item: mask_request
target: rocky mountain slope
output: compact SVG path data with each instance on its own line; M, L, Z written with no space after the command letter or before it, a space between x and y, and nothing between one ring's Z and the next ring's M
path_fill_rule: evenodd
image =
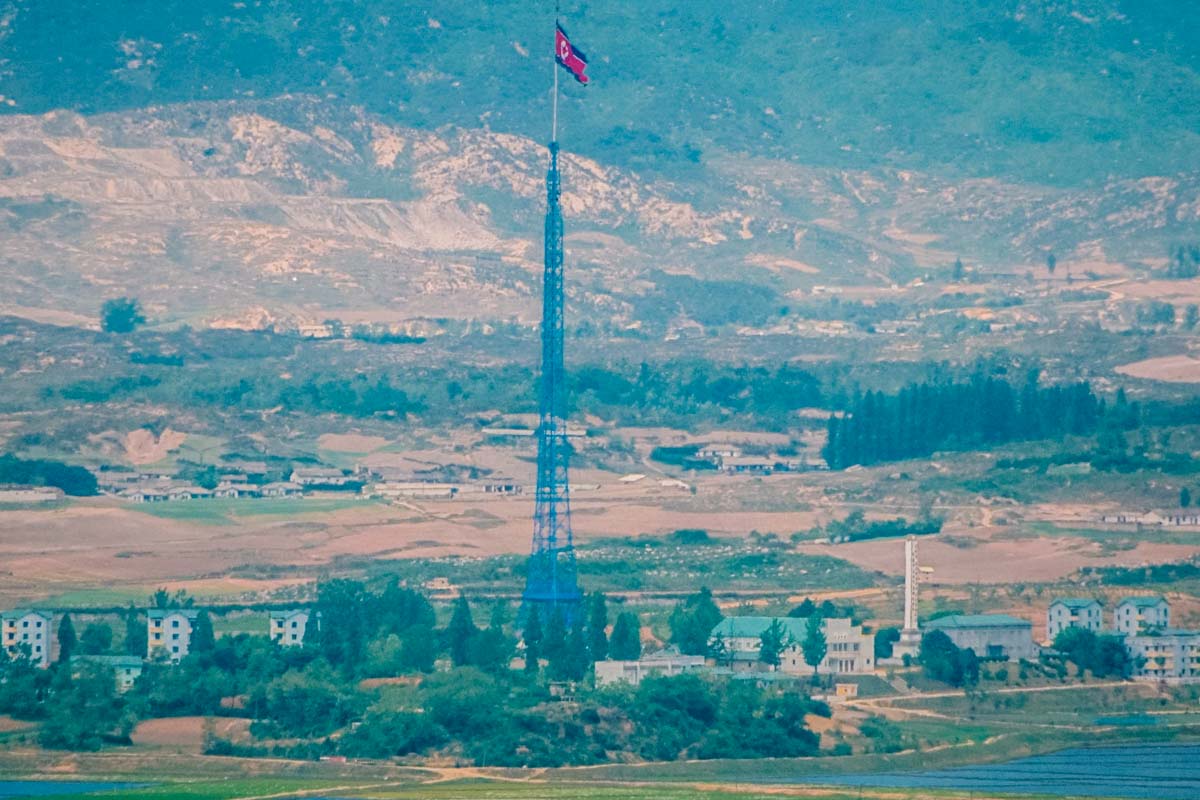
M433 317L528 323L536 319L545 149L534 139L482 129L445 126L433 130L399 125L368 111L304 95L274 99L187 103L92 115L63 111L0 117L0 259L9 281L4 303L9 309L94 315L103 296L137 293L157 320L244 327L310 323L332 317L351 322L415 323ZM658 171L631 170L568 151L563 165L573 305L592 319L617 327L681 313L676 296L732 279L783 299L807 296L825 286L897 287L928 273L946 274L957 255L985 274L1041 263L1049 250L1083 274L1106 275L1161 262L1168 243L1200 237L1200 170L1117 180L1065 189L994 178L947 178L911 170L819 167L718 149L670 181Z

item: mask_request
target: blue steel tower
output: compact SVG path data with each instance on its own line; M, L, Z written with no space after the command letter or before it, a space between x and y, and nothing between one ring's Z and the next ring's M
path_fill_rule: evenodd
M532 546L523 598L523 613L536 611L544 621L557 609L569 622L581 602L571 524L568 468L570 451L566 420L566 381L564 361L563 223L560 205L560 185L557 141L550 141L550 166L547 173L547 207L545 220L543 309L541 333L541 377L540 381L536 502Z

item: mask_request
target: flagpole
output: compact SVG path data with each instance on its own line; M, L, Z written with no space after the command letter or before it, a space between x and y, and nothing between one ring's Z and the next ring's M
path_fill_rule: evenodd
M556 2L556 20L555 24L556 48L555 55L551 61L553 76L552 122L552 134L551 143L557 143L557 123L558 115L559 73L557 61L557 40L558 18L557 14L558 10L558 5Z

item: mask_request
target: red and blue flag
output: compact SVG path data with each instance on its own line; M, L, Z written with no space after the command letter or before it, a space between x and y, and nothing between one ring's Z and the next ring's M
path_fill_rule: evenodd
M585 73L587 65L587 58L585 54L571 43L567 34L560 25L556 25L555 57L557 62L569 71L580 84L587 85L590 79Z

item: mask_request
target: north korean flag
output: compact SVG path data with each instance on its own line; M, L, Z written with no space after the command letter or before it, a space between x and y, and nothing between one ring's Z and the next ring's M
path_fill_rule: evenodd
M588 85L590 78L584 73L587 66L587 59L584 53L572 45L566 33L560 25L556 25L556 34L555 53L556 61L570 72L580 84Z

